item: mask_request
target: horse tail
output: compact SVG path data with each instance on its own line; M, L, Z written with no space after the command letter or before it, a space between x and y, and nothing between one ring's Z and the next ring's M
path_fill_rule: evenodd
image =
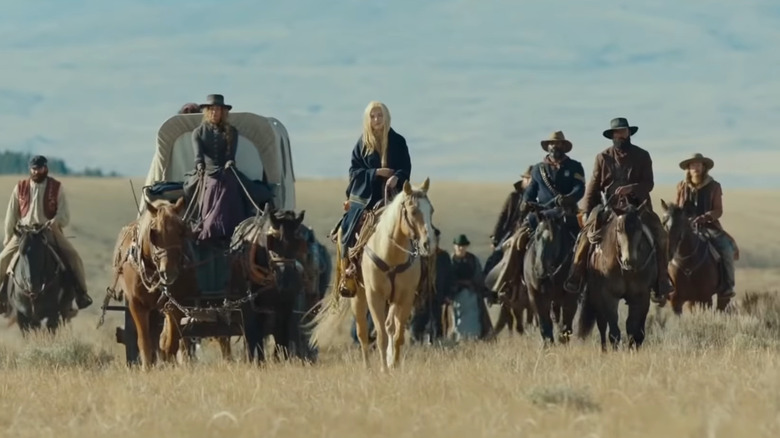
M578 326L578 332L577 334L580 339L585 339L592 331L596 322L596 313L595 309L588 299L587 295L588 291L586 290L582 301Z
M332 282L330 290L308 313L316 309L319 309L310 322L303 325L303 329L309 333L309 346L313 348L329 346L335 344L337 340L337 333L345 326L345 322L350 312L350 303L348 299L342 299L339 292L338 287L342 273L341 260L341 251L340 244L342 237L340 228L337 234L337 243L336 247L337 259L336 276L335 281Z
M318 242L317 244L320 252L321 271L319 281L319 285L318 294L324 295L331 279L333 266L332 261L330 254L325 246Z

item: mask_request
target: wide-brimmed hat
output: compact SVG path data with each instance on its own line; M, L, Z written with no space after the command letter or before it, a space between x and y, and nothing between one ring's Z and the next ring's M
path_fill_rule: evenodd
M714 161L708 157L704 156L700 153L695 153L689 158L681 161L679 165L682 170L687 170L690 164L696 162L701 162L708 171L714 167Z
M573 146L571 142L566 139L562 131L555 131L549 139L540 141L541 146L544 151L548 151L548 146L551 144L559 144L563 145L563 152L566 153L570 152Z
M31 157L29 161L29 167L31 168L35 168L47 166L47 162L48 162L46 157L41 155L36 155L32 157Z
M453 244L461 246L465 246L470 245L470 242L464 233L459 235L453 240Z
M526 170L521 176L521 178L531 178L532 176L532 174L533 166L528 166Z
M211 94L207 96L206 103L198 105L201 110L206 107L214 106L218 106L223 107L229 110L232 109L232 105L228 105L224 103L224 96L220 94Z
M626 118L619 117L611 120L610 125L610 129L608 129L603 132L603 136L609 139L612 139L614 130L622 129L629 129L630 135L634 135L638 130L638 126L631 126Z

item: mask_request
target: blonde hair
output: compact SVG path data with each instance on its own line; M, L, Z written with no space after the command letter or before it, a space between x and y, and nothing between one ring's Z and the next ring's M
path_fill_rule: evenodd
M382 168L387 166L387 154L388 136L390 128L391 117L388 109L386 105L378 101L371 101L367 106L364 112L363 123L363 131L362 138L364 155L367 156L377 151L381 157ZM379 138L375 133L371 127L371 120L370 113L374 108L378 108L382 111L383 119L383 126Z

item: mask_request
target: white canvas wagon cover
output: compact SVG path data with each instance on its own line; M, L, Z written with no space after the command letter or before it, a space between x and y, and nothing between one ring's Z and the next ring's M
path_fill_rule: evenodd
M266 182L274 187L275 203L277 208L295 210L295 182L288 133L282 123L276 119L247 112L229 113L229 122L237 129L239 136L236 154L236 167L252 180L262 180L265 172ZM192 131L201 124L203 114L176 114L164 122L158 131L156 151L145 182L147 186L161 181L182 182L186 180L185 173L193 171L195 157L192 142Z

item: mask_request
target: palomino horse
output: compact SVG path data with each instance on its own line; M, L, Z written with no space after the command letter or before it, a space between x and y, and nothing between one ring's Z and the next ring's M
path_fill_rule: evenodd
M628 306L628 316L626 322L626 329L629 339L629 347L640 347L645 337L645 324L650 305L650 291L657 278L655 250L656 246L651 236L652 234L642 220L644 202L639 208L629 204L624 208L604 206L605 210L595 218L597 228L602 219L608 220L597 234L601 241L594 244L588 259L588 268L586 287L583 299L578 331L579 338L586 338L596 323L600 332L602 349L606 351L607 326L609 329L609 339L615 350L620 342L621 334L618 322L618 304L621 299L625 300ZM588 239L596 237L589 232Z
M165 303L182 298L197 290L197 283L191 267L184 267L186 241L191 232L179 215L186 205L183 197L173 204L165 200L146 201L146 209L140 217L121 230L114 251L114 265L117 277L117 285L124 294L137 331L141 364L144 369L149 369L155 359L155 342L158 338L163 360L173 361L179 348L180 332L174 329L163 330L150 324L151 313L160 311ZM170 328L177 327L183 314L172 302L165 314L165 325Z
M577 308L577 296L564 291L563 286L571 264L576 236L572 234L572 227L567 221L567 217L564 210L559 208L542 212L544 207L532 204L540 223L536 228L524 257L523 266L523 277L527 288L530 301L536 312L542 337L545 342L553 343L553 302L556 303L556 319L559 324L559 342L566 343L571 335L573 321Z
M661 205L664 211L664 223L667 229L669 237L669 264L668 271L674 285L675 291L670 298L673 311L678 315L682 313L683 307L687 302L691 308L695 303L704 308L710 308L712 304L712 295L717 292L720 281L724 281L720 266L710 245L705 231L694 226L689 222L695 216L690 204L681 207L661 201ZM718 311L724 311L731 299L718 297L717 306Z
M31 329L39 329L44 318L46 319L46 327L53 335L61 323L67 321L74 295L65 282L66 267L52 246L53 242L50 229L51 222L36 226L17 226L15 231L19 238L19 248L15 263L8 279L8 297L13 316L23 335Z
M384 207L373 230L364 228L361 233L368 233L360 264L361 283L354 298L339 297L337 277L332 291L319 303L323 306L312 322L313 328L310 344L314 347L324 345L334 333L342 328L350 306L355 317L357 334L361 345L364 364L368 368L369 340L368 325L364 316L369 309L376 331L376 339L383 371L398 366L406 326L411 314L417 290L420 284L422 270L420 256L428 256L434 249L432 221L433 207L427 195L430 182L427 178L419 188L414 189L407 180L402 190L389 204ZM392 336L392 342L388 342L388 336ZM338 242L344 237L339 235ZM342 272L338 268L337 276Z

